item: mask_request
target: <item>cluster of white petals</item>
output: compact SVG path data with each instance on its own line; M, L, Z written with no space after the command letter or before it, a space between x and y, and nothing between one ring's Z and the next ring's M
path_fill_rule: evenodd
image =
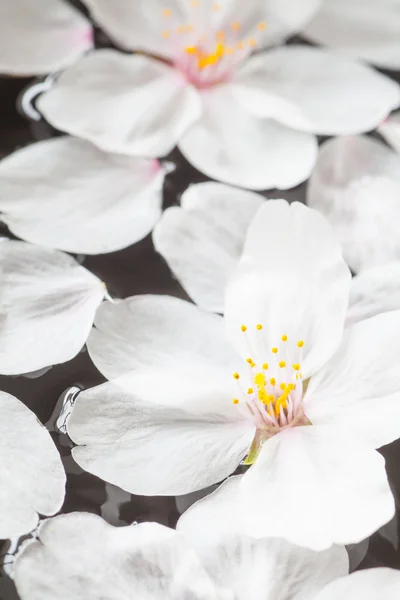
M380 448L400 438L400 80L380 70L400 69L400 0L80 0L0 0L0 76L36 78L20 98L21 110L62 134L18 148L0 161L0 376L37 376L86 352L85 358L105 383L86 388L75 380L61 396L46 428L28 406L32 382L27 379L27 396L0 391L0 540L9 540L8 570L21 600L333 600L399 600L400 571L385 567L351 572L364 559L372 533L396 526L396 495ZM143 241L150 246L155 260L176 280L186 298L151 293L113 298L108 282L85 256L117 253ZM124 525L113 489L124 495L176 496L181 516L174 529L150 521ZM105 484L110 512L63 514L69 463ZM171 175L183 157L194 179L170 203ZM95 28L103 29L102 47L95 41ZM289 200L277 199L274 188L285 191ZM57 444L72 450L62 458ZM360 545L353 565L351 545Z

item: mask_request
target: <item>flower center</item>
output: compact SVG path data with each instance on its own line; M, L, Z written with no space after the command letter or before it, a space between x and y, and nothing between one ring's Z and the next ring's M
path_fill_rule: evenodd
M304 340L297 340L294 350L289 350L287 334L282 335L280 343L276 346L271 348L264 347L263 325L259 323L256 327L258 336L254 337L254 343L250 344L246 326L242 324L241 329L246 338L250 356L246 359L247 367L247 372L243 374L236 372L232 376L237 381L238 393L233 402L244 415L255 423L258 431L258 444L279 432L282 428L310 424L303 410L303 393L307 383L303 383L301 364L304 344Z
M215 31L215 20L222 8L220 3L214 2L209 9L209 15L205 10L200 0L187 0L187 8L190 21L185 23L175 16L173 11L168 8L162 10L164 27L161 32L162 37L170 42L176 57L175 64L184 74L189 81L198 87L207 87L215 83L224 81L233 68L258 47L257 34L266 30L267 26L264 21L243 24L238 20L233 20L223 29Z

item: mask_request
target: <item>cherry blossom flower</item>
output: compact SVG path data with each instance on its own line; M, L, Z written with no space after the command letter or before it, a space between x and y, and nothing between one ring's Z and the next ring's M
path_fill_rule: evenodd
M14 565L14 578L21 600L41 600L100 599L117 600L130 597L133 589L137 598L172 600L223 600L227 598L242 600L308 600L319 597L319 592L332 582L348 572L348 558L344 547L335 546L323 552L314 552L278 539L255 540L237 531L227 535L196 519L196 514L203 515L204 509L201 502L190 510L189 520L181 519L178 532L156 523L144 523L118 528L111 526L96 515L80 513L59 516L41 523L39 539L26 543L17 556ZM219 498L215 507L220 516L224 505L230 513L230 504L223 505ZM207 542L198 536L200 526L209 533ZM211 510L210 497L205 501Z
M396 70L400 68L400 0L383 0L379 2L375 0L323 0L318 10L311 21L306 27L304 33L310 40L333 47L351 57L363 59L383 68Z
M4 0L0 0L0 73L22 76L46 74L66 67L88 50L93 48L93 36L91 24L81 13L64 0Z
M37 526L39 514L49 516L55 514L62 506L65 490L65 475L61 460L49 434L36 417L25 405L10 394L0 391L0 540L29 533Z
M161 216L163 183L170 164L161 166L159 161L106 154L85 141L66 136L39 142L18 150L0 162L0 203L1 219L16 236L33 243L74 253L97 254L116 251L136 243L147 235Z
M0 240L0 262L1 276L0 299L0 373L6 375L20 374L37 370L47 366L64 362L76 356L84 345L93 323L96 310L106 295L106 288L98 278L76 262L74 258L64 253L21 242L8 240L4 238Z
M317 163L307 187L307 204L321 212L332 224L340 240L345 258L350 267L357 273L365 268L387 264L400 258L400 156L379 141L366 136L350 136L327 141L321 147Z
M94 18L123 49L140 51L134 55L108 49L94 51L60 75L53 87L38 99L37 106L46 119L59 129L92 142L105 151L152 158L166 155L177 145L189 162L209 177L255 190L277 187L285 190L305 180L314 166L317 150L316 134L328 135L357 133L374 129L400 102L400 88L397 83L365 66L331 52L307 46L296 45L271 49L252 55L254 51L280 44L290 35L304 26L320 3L315 0L290 0L283 3L276 0L220 0L172 0L167 4L154 0L139 0L128 3L124 0L85 0Z
M393 517L394 503L385 472L384 461L375 449L400 437L400 373L397 348L400 331L400 312L394 311L360 322L344 331L351 275L342 257L340 246L328 223L318 213L302 205L279 200L264 202L250 225L239 264L226 290L225 318L208 313L185 301L163 296L139 296L101 305L96 314L95 327L88 338L88 350L97 367L111 382L79 394L66 429L75 443L72 455L82 468L132 493L148 495L181 495L215 484L230 475L243 460L250 467L243 478L240 493L246 519L245 527L252 535L281 537L317 550L335 543L358 543ZM278 506L280 518L274 518Z

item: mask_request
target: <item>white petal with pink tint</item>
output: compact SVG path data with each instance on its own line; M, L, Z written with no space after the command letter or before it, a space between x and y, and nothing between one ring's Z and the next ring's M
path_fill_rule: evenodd
M0 0L0 73L23 76L46 74L66 67L85 52L93 47L92 27L87 19L67 2L63 0L32 0Z
M0 204L1 218L15 235L33 243L75 253L96 254L115 251L137 242L149 233L161 214L164 172L157 161L105 154L86 141L68 137L59 137L31 145L16 152L0 162Z
M242 479L240 498L246 531L256 537L281 537L301 546L321 550L334 544L346 544L358 542L366 538L391 519L395 511L394 501L386 475L384 459L374 450L363 444L354 436L346 435L337 427L312 425L289 429L269 439L264 445L256 462Z
M386 263L400 258L400 157L381 142L365 136L355 136L329 140L322 145L316 166L309 181L307 192L307 205L318 210L330 221L341 242L345 259L353 270L357 272L363 268Z
M21 242L2 239L0 243L0 269L1 275L0 298L0 373L6 375L26 373L51 365L65 362L76 356L84 345L93 323L95 312L102 301L106 292L104 284L95 276L77 263L74 258L61 252Z
M362 270L361 272L352 279L349 307L346 320L347 326L387 311L400 310L400 262L393 262L384 265Z
M162 156L170 152L180 137L192 123L198 119L201 113L201 106L197 91L185 81L180 72L166 64L144 55L126 55L114 50L104 49L93 52L61 75L50 91L44 93L37 102L38 108L49 122L59 129L90 141L106 152L112 152L141 157L153 157Z
M229 184L256 190L272 188L287 189L293 187L308 178L315 163L317 152L317 143L315 137L309 134L295 131L269 119L261 119L251 116L247 110L236 101L233 95L233 87L229 84L224 84L202 91L203 115L183 136L178 144L179 148L188 161L200 171L210 177Z
M313 424L330 425L353 436L372 448L378 448L400 438L400 359L398 349L400 334L400 310L384 313L356 324L346 329L343 342L327 365L310 379L304 401L305 412Z
M65 474L60 457L49 433L39 421L34 413L15 397L0 390L0 540L29 533L36 527L40 515L51 515L60 510L64 499L65 489Z
M254 116L274 118L289 127L316 134L333 135L364 132L375 128L392 110L400 105L400 86L396 82L366 66L341 56L331 51L305 46L290 45L256 55L248 60L235 76L235 92L240 100Z
M262 196L226 185L210 182L191 185L183 194L181 200L181 207L173 207L166 210L154 230L153 239L156 249L163 257L185 290L200 307L210 311L222 313L224 309L224 299L225 287L229 277L239 261L248 227L258 208L264 200Z
M228 285L226 294L225 313L227 331L242 357L252 356L251 348L260 349L262 362L270 363L273 359L270 349L277 347L279 352L274 360L284 360L291 369L292 364L301 363L302 372L305 378L321 367L337 348L341 340L348 301L350 282L350 273L342 257L340 246L328 222L317 213L297 202L290 205L285 200L270 200L261 206L248 230L243 253L237 270ZM299 349L297 345L299 341L304 341L304 347ZM248 328L244 335L241 329L242 324ZM287 336L288 340L282 344L281 336ZM257 330L257 325L262 325L262 330Z
M305 29L303 33L307 38L319 44L324 44L352 57L366 60L382 68L395 69L400 69L400 0L382 0L378 2L374 0L323 0L320 9Z

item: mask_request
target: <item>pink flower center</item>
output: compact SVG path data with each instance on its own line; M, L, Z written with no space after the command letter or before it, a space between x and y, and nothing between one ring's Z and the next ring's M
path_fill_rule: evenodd
M234 68L256 49L258 44L257 35L268 27L264 21L254 22L251 27L247 22L245 28L239 20L233 20L224 29L214 30L215 18L222 9L220 4L216 2L209 8L210 14L205 14L205 9L201 5L201 0L187 0L187 6L189 21L184 23L176 17L171 9L167 8L162 10L164 28L161 33L162 37L171 44L175 58L175 66L185 75L186 79L199 88L206 88L210 86L227 80ZM250 30L253 34L247 34Z
M304 413L303 401L304 389L301 365L304 344L304 340L297 340L294 352L288 348L288 336L283 334L279 345L269 349L263 346L263 326L259 323L256 327L258 333L251 347L248 336L246 340L251 354L246 360L248 370L243 375L238 372L232 374L238 385L238 393L233 402L245 417L254 422L258 431L262 432L262 437L266 439L277 433L283 428L310 424ZM247 326L241 325L243 335L247 336Z

